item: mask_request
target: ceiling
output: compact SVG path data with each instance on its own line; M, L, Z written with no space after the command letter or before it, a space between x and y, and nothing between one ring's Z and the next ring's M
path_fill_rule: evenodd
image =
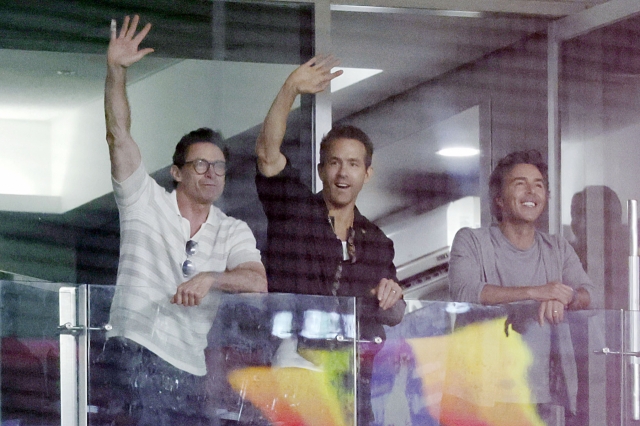
M39 105L44 109L74 104L101 95L104 75L104 54L108 40L110 19L138 12L144 21L152 22L154 26L146 41L157 52L131 69L130 80L134 81L171 65L181 58L218 59L252 62L296 63L299 59L291 53L301 37L308 36L310 24L299 18L298 11L311 8L291 2L263 4L252 2L212 2L208 0L115 0L17 0L1 2L0 7L0 85L3 95L0 104L16 109ZM526 34L544 29L547 21L601 3L606 0L574 0L558 1L522 0L444 2L455 6L458 12L442 11L442 2L424 0L419 2L395 1L378 1L377 5L419 6L418 10L337 6L333 12L331 33L334 53L345 67L378 68L384 72L356 86L336 94L333 99L335 117L340 118L512 43ZM218 30L211 31L212 16L217 25ZM541 17L531 15L537 10Z
M144 22L152 22L154 27L144 44L155 47L155 53L129 70L129 81L135 81L158 72L186 58L247 62L299 63L300 57L310 55L305 46L312 36L311 3L279 2L212 2L208 0L18 0L1 2L0 10L0 118L47 118L59 110L101 97L104 83L104 57L108 41L110 19L139 12ZM432 0L396 1L380 0L376 2L352 1L356 6L335 5L331 14L331 35L333 51L344 67L382 69L381 73L332 95L333 118L338 120L512 44L532 33L544 31L550 20L581 11L606 0L472 0L446 1ZM401 6L391 10L387 6Z

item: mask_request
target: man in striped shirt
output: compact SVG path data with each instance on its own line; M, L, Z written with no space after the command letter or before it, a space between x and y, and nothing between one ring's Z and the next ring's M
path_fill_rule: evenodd
M149 176L143 165L140 152L130 133L130 110L126 93L126 72L128 67L154 50L150 48L140 49L139 45L150 30L150 23L137 33L138 15L131 20L127 16L119 33L113 20L107 58L107 74L105 88L105 113L113 186L120 214L121 236L117 284L111 309L110 323L112 328L102 357L116 369L124 415L138 418L137 424L216 424L204 414L203 378L206 373L204 350L207 346L207 335L216 314L221 292L267 292L266 277L254 236L246 223L227 216L212 204L224 190L226 168L225 157L219 146L222 137L210 129L202 128L185 135L177 145L170 171L174 181L175 190L169 194Z

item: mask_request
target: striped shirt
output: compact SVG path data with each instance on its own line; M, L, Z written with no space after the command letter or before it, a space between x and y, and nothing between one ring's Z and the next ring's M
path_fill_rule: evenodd
M185 246L190 237L190 222L180 215L175 192L168 193L151 178L142 165L122 183L112 180L116 200L119 208L121 236L117 284L111 308L110 323L113 327L107 337L123 336L137 342L176 367L195 375L206 375L204 350L207 346L207 336L218 308L220 292L212 289L198 306L189 307L171 304L170 300L181 283L188 280L182 274L182 264L187 258ZM261 261L254 236L245 222L227 216L216 207L212 205L207 220L191 239L198 242L197 252L188 258L196 265L196 273L206 271L222 272L233 269L245 262Z

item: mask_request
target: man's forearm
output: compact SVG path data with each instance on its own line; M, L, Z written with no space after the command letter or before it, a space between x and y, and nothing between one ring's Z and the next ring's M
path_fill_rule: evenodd
M140 163L141 159L139 150L132 138L130 133L131 123L131 114L126 92L126 68L119 66L108 66L105 84L105 96L104 101L105 105L106 135L111 161L111 174L118 181L122 182L134 172Z
M266 274L261 263L257 262L248 262L248 264L239 267L231 271L226 271L222 273L210 273L214 283L212 287L222 291L234 293L257 292L267 292L267 283Z
M286 82L285 82L272 104L264 121L256 143L256 152L258 159L258 167L261 173L266 176L272 176L279 173L284 168L286 161L281 151L281 147L286 131L287 120L294 101L297 96L297 92Z
M532 299L530 292L530 287L505 287L489 284L485 284L480 294L480 303L484 305L493 305L516 302L528 300Z
M107 140L110 145L117 140L122 138L130 133L131 120L130 113L130 109L126 93L126 68L118 66L107 66L107 75L105 83L105 114L107 134Z

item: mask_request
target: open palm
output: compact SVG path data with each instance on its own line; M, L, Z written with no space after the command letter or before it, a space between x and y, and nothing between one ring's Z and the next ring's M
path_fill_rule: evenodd
M139 16L135 15L131 21L127 15L125 19L118 35L115 20L111 23L111 35L107 55L107 62L109 66L117 66L128 67L155 50L151 48L139 49L139 45L151 29L151 23L146 24L141 31L136 34L136 30L139 22Z

